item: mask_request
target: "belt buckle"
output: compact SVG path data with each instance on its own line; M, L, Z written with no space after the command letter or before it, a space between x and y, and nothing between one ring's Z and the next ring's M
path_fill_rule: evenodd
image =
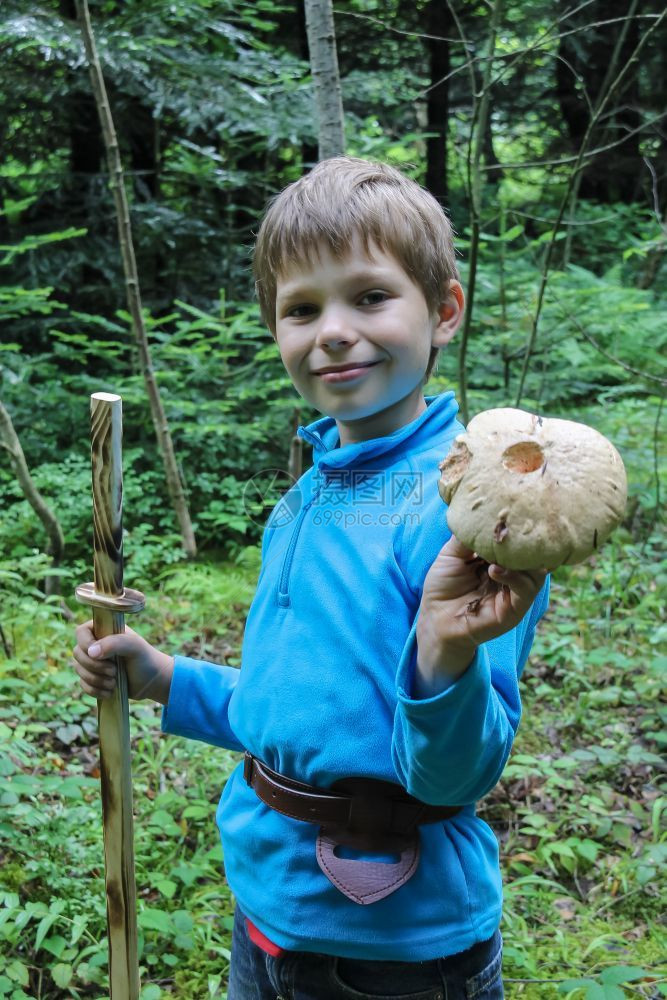
M392 800L381 794L367 794L365 796L361 794L352 794L348 819L348 828L352 834L362 830L377 834L385 834L392 833L393 807Z

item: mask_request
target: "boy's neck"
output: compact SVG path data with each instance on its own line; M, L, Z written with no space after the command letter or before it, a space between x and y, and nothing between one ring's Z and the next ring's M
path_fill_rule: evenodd
M377 413L360 419L348 421L336 420L340 441L340 447L350 444L387 436L416 419L427 407L421 385L412 393L391 406Z

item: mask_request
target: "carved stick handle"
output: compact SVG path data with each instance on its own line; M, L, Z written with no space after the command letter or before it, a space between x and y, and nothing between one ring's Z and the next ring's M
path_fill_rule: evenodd
M112 698L98 701L108 938L110 996L115 1000L138 1000L140 988L137 952L136 895L134 865L131 763L127 677L121 660L117 664L117 685ZM117 598L120 606L123 596L122 513L122 397L100 392L91 395L91 441L94 533L94 589L101 599L93 608L94 633L97 638L124 632L124 612L104 605L103 597Z

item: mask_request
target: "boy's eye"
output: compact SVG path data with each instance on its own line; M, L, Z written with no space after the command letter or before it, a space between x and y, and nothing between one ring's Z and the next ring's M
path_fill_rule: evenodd
M387 300L388 296L386 292L378 290L372 290L363 294L359 301L359 305L374 305L379 304Z
M291 318L304 318L313 315L317 310L315 306L310 304L298 304L287 309L285 315Z

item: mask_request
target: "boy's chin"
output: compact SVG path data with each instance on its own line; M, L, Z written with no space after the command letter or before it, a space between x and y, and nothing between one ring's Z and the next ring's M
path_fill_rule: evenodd
M342 409L334 415L336 419L350 424L375 418L389 417L393 414L403 415L405 423L410 422L413 411L421 411L425 406L423 390L423 385L421 384L411 390L404 393L397 393L396 397L380 402L370 402L365 406L357 406L344 413Z

